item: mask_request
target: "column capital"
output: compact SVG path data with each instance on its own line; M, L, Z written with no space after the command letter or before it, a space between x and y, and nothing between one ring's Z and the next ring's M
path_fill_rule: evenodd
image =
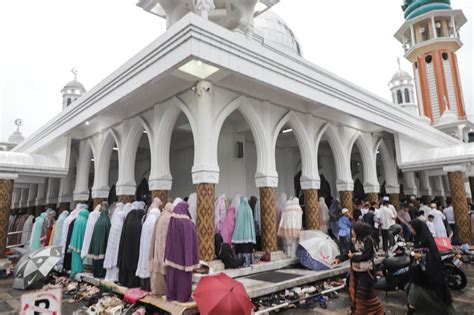
M343 192L348 191L353 192L354 188L354 183L352 182L344 182L340 181L342 182L336 182L336 188L338 192Z
M380 185L368 184L364 184L364 192L367 193L379 193L380 191Z
M218 184L219 182L219 170L204 170L194 171L193 169L192 174L193 184L197 185L198 184L209 183L214 184Z
M448 173L455 172L460 172L465 173L467 168L466 167L465 165L448 165L443 167L443 171Z
M170 174L168 178L150 179L148 182L150 191L161 190L171 190L172 186L172 178Z
M36 199L35 204L37 206L42 206L46 205L46 201L43 199Z
M115 186L117 196L126 195L131 195L129 196L135 195L136 191L136 186L134 185L126 185L128 184L120 185L122 184L117 184L116 188Z
M399 186L397 187L386 187L385 189L387 194L399 194L400 192L400 188Z
M18 174L10 173L1 173L0 171L0 180L15 180L19 176Z
M74 200L73 199L71 195L66 195L62 196L59 196L58 199L58 203L70 203Z
M315 189L320 189L320 179L313 179L305 178L301 177L300 182L301 188L302 190Z
M102 188L102 189L91 190L93 191L92 192L91 194L93 199L97 199L108 198L109 193L109 189Z
M84 201L89 200L89 193L74 193L73 196L74 201Z
M58 202L58 198L50 197L52 198L47 198L45 202L47 203L45 204L57 204Z
M256 176L255 179L257 188L268 187L278 187L278 176Z

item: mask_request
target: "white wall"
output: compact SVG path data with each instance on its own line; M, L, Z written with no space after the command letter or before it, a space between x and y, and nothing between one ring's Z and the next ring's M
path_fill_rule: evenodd
M170 164L171 172L173 179L172 187L169 198L174 198L179 197L183 198L195 191L195 187L192 182L192 178L191 171L193 163L194 153L194 148L192 144L178 149L171 149L170 158Z

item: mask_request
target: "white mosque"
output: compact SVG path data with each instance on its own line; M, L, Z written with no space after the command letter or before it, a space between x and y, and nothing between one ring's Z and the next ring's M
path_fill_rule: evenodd
M260 198L262 217L262 247L270 252L276 250L275 203L281 194L304 196L307 228L319 228L318 197L340 198L343 206L351 209L354 198L378 199L379 194L388 195L394 205L399 206L400 195L415 195L427 200L452 198L461 241L470 242L470 228L467 201L472 195L469 183L474 173L474 146L466 141L473 124L467 120L455 52L461 47L460 29L467 21L462 11L451 8L448 1L406 0L404 6L406 21L395 34L405 50L405 57L413 63L414 78L400 68L389 82L394 102L389 102L306 60L302 55L303 47L284 20L270 10L280 0L139 0L138 7L167 20L167 31L89 91L75 78L62 88L64 110L24 140L18 130L10 140L17 145L3 144L4 151L0 151L0 252L4 252L9 211L29 211L37 214L47 207L69 209L78 201L97 203L109 198L125 202L150 194L164 199L187 196L194 191L198 194L198 229L201 259L214 260L214 197L223 194L230 197L237 193Z

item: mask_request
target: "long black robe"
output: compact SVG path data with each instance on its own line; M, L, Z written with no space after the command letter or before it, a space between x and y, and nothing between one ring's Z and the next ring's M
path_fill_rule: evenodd
M120 241L118 258L119 276L119 283L130 288L140 286L140 279L135 275L137 268L139 256L140 240L142 225L142 219L145 214L145 210L132 210L127 216L124 222Z
M74 224L76 220L75 218L74 220L72 220L69 226L67 235L65 256L64 258L63 269L67 270L71 270L72 254L73 253L69 252L68 248L71 241Z

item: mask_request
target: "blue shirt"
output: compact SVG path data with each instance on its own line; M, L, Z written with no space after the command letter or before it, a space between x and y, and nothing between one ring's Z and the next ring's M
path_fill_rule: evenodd
M338 235L340 237L345 237L350 236L351 232L351 228L352 224L350 220L347 216L343 216L339 218L338 223L339 230Z

